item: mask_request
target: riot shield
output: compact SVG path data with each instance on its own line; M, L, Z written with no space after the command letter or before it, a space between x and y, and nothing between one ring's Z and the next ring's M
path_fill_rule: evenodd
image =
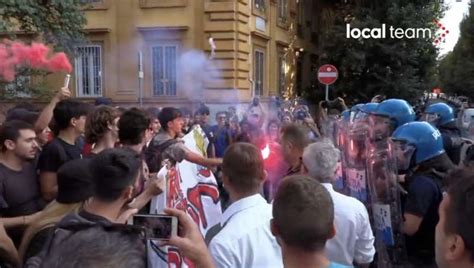
M471 109L466 109L462 111L463 112L459 115L458 122L459 122L458 126L461 131L463 137L466 138L473 140L474 138L474 109L470 108Z
M341 157L339 160L337 169L336 174L333 180L333 188L337 191L341 193L346 194L344 191L345 186L344 185L344 172L343 172L345 164L344 155L344 150L347 132L348 122L341 119L336 123L334 137L335 144L334 142L335 147L339 149L341 153Z
M367 119L368 129L370 130L369 132L368 139L373 141L375 140L379 141L388 139L393 131L394 131L393 126L393 122L389 117L381 115L371 114L370 114Z
M378 267L404 267L407 263L407 259L404 235L402 231L403 220L401 207L400 192L401 188L398 183L398 172L396 158L393 152L393 145L389 139L380 140L376 141L369 138L366 145L367 149L366 159L367 169L367 178L369 190L371 206L371 213L376 242L375 243L377 254L377 263Z
M330 139L333 143L334 144L336 144L336 136L337 122L340 120L335 116L328 116L327 118L321 121L321 134L325 137Z
M369 200L366 176L366 151L365 144L368 131L367 125L362 122L355 122L350 124L345 134L345 138L343 148L343 161L344 191L346 195L352 196L368 206L368 200Z

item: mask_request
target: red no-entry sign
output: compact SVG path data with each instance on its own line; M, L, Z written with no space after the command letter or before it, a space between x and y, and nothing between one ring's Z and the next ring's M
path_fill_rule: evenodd
M334 83L337 80L338 76L338 72L336 67L332 65L328 64L325 64L320 67L318 71L318 78L319 82L326 85L330 85Z

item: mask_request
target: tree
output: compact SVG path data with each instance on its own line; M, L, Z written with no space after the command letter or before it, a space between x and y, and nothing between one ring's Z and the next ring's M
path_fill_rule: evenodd
M339 77L334 86L339 96L345 96L348 101L354 103L370 101L375 94L383 94L389 97L394 97L412 100L434 85L434 72L436 65L437 49L433 43L432 36L425 35L425 37L396 39L389 36L389 27L406 29L411 28L429 28L431 33L435 32L435 25L432 20L439 18L442 12L442 7L436 4L437 1L426 0L410 1L406 0L384 1L358 0L360 1L350 1L346 4L336 4L331 6L333 14L324 16L334 19L332 25L322 32L320 64L333 63L339 70ZM347 23L352 28L380 28L384 23L387 31L387 38L373 38L365 39L346 38L346 27ZM311 97L321 99L321 95L314 95ZM321 88L318 92L325 92Z
M77 0L0 0L0 34L10 39L16 39L22 34L32 34L38 37L40 41L50 46L56 51L64 51L72 58L74 51L74 46L78 43L84 42L84 37L83 28L86 22L85 16L82 10L84 6ZM49 74L46 72L30 70L21 68L18 72L17 80L13 83L7 83L4 81L0 81L0 95L4 97L12 97L19 92L28 94L45 93L44 83L33 84L30 82L32 75L40 79Z
M470 4L469 13L462 21L460 25L460 37L452 52L448 53L445 57L441 59L438 72L441 85L444 92L459 95L464 95L474 100L474 17L474 5Z

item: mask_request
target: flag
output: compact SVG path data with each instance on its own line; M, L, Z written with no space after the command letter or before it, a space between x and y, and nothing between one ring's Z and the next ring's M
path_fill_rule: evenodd
M169 167L164 166L158 173L158 177L166 179L166 188L164 193L154 198L151 203L150 214L162 214L164 207L175 208L188 212L187 213L200 228L204 237L208 230L214 225L218 223L222 214L218 188L216 180L210 169L184 160L173 167ZM174 267L178 268L195 267L190 261L184 258L176 248L170 247L159 247L156 242L148 241L148 258L149 266L155 268ZM204 132L200 127L196 127L189 133L183 137L186 147L192 151L205 156L207 147L209 143Z

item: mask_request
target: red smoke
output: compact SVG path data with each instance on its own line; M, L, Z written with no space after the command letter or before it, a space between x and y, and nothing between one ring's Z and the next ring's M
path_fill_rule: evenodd
M14 80L16 72L15 69L20 66L27 66L34 69L40 69L52 72L64 71L68 73L72 72L72 67L65 53L62 52L53 54L49 59L47 57L50 51L48 47L40 43L34 43L30 46L29 46L17 41L4 40L0 45L0 78L10 82Z

